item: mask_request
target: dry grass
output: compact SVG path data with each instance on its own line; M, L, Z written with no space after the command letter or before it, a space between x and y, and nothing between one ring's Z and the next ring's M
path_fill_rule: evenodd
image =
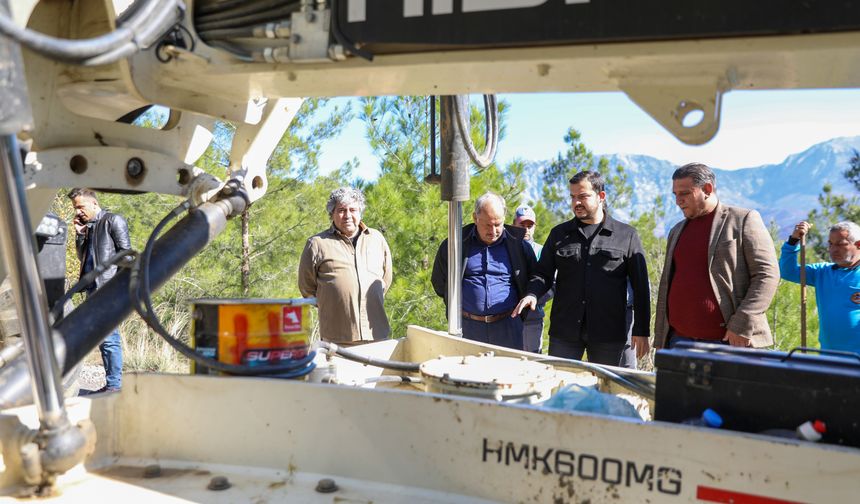
M167 342L148 327L138 315L133 315L120 325L123 349L123 372L137 371L175 373L188 373L190 367L187 359L172 348ZM189 343L190 317L187 310L172 306L165 303L155 307L156 312L165 328L179 339L187 344ZM85 364L96 365L102 365L100 353L96 347L85 359Z

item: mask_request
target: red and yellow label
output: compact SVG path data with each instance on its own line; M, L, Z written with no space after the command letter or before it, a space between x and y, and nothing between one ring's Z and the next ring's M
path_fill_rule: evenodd
M259 365L306 357L308 352L310 327L309 305L257 304L226 304L219 307L218 318L218 356L220 361L231 364Z

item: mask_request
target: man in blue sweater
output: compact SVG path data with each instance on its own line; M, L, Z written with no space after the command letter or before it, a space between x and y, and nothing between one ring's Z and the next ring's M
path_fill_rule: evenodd
M816 299L819 316L819 341L822 349L846 351L860 353L860 226L852 222L840 222L830 228L828 250L833 262L810 264L805 266L807 283L816 288ZM792 282L799 283L800 269L797 260L800 239L809 231L810 224L806 222L799 222L782 248L782 254L779 262L781 277Z

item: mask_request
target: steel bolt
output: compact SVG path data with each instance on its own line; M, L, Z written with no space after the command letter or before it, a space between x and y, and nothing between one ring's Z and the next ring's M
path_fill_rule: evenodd
M298 34L293 34L291 37L291 39L292 43L296 44L300 44L302 40L302 37Z
M207 489L214 491L220 491L225 490L231 487L231 485L227 477L223 476L216 476L211 479Z
M336 492L339 488L334 480L330 478L324 478L319 480L315 490L320 493L331 493Z
M143 477L148 479L151 478L155 478L161 476L161 468L159 464L150 464L152 465L147 465L144 469Z
M135 157L128 160L126 168L127 170L127 174L132 178L137 178L143 175L145 167L143 161L140 159Z

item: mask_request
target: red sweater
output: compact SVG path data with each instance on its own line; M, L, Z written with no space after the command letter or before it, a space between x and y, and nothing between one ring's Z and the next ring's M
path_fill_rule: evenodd
M726 332L724 320L711 285L708 267L708 251L710 234L715 214L713 210L707 215L688 221L681 233L673 253L673 263L674 269L669 289L668 306L668 319L670 325L678 336L707 340L722 340Z

